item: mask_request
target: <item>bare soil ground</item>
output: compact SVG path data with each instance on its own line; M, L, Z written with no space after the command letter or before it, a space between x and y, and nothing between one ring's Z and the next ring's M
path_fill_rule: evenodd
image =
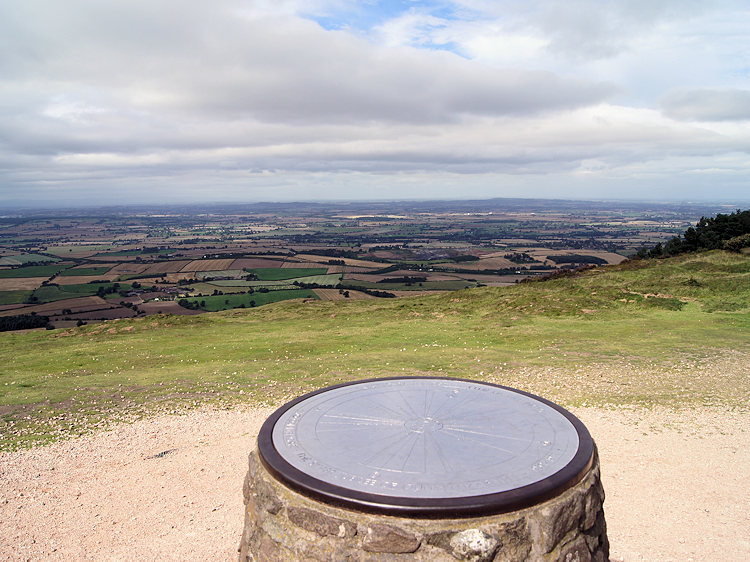
M0 454L0 559L7 560L236 560L243 515L242 489L247 457L262 422L273 409L248 407L231 410L202 410L183 415L167 415L116 426L111 430L27 451ZM750 560L750 413L717 409L681 410L576 408L575 413L584 421L598 444L607 499L604 503L613 561Z

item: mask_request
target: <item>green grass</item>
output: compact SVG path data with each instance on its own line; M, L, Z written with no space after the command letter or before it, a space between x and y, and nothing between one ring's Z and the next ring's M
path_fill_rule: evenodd
M167 255L173 253L174 249L164 249L153 251L144 251L140 249L133 249L129 250L107 251L101 251L94 256L99 257L122 257L142 255Z
M70 266L47 265L45 266L35 266L21 267L14 269L4 270L0 270L0 278L17 278L40 277L50 277Z
M59 245L61 246L48 247L47 252L58 256L65 257L72 253L100 251L105 251L115 247L110 245Z
M42 303L58 301L73 298L96 295L100 286L106 289L112 287L115 283L88 283L84 284L63 285L59 286L55 285L43 286L33 291L33 295L38 299L37 303ZM132 290L132 285L125 283L119 283L120 290L127 291ZM119 294L115 293L106 294L106 298L120 298Z
M12 266L21 265L32 262L55 262L60 260L57 258L36 254L20 254L18 255L0 257L0 266Z
M13 291L0 291L0 305L17 304L24 303L27 298L33 293L29 290L15 290Z
M577 277L498 288L488 287L414 298L302 303L296 301L188 317L160 316L112 321L73 329L0 334L0 448L8 449L84 432L98 424L150 412L205 404L272 403L328 384L370 377L405 375L457 376L497 382L538 394L565 405L701 407L746 408L750 400L750 256L713 252L658 261L636 262L592 270ZM277 292L237 296L260 303L261 296L275 297ZM204 301L222 303L232 295L205 297Z
M199 308L211 312L241 308L248 308L257 307L286 300L304 298L318 299L317 295L311 290L303 289L292 289L290 290L275 290L265 293L255 292L251 294L228 294L212 296L194 297L187 299L189 302L206 303Z
M284 280L315 275L323 275L327 273L327 268L257 268L246 270L250 273L257 275L259 281L271 281Z
M112 267L89 267L87 268L73 268L65 270L60 273L61 276L90 276L104 274L108 272Z

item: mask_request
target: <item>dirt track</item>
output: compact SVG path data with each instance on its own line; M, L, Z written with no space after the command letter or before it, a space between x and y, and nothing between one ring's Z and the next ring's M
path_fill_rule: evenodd
M242 520L241 484L246 468L246 457L261 423L272 409L204 410L181 416L165 416L117 426L114 430L28 451L0 454L0 560L136 559L235 560ZM583 407L575 411L591 431L599 447L606 497L605 507L613 560L748 560L750 554L750 414L710 410L672 412L664 410L603 410Z

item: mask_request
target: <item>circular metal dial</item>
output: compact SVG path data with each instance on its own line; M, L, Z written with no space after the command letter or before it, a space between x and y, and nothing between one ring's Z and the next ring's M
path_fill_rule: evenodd
M274 474L297 489L339 503L379 510L430 512L442 508L462 511L485 511L525 502L573 484L592 457L592 444L586 428L567 411L543 399L512 389L473 381L430 378L399 378L373 380L337 386L311 393L284 406L267 420L258 439L261 457Z

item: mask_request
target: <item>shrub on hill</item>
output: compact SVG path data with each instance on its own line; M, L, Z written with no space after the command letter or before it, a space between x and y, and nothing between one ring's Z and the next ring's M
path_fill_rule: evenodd
M718 214L712 218L702 217L695 226L687 229L683 235L674 237L663 245L659 243L651 249L644 247L637 252L636 257L641 258L650 258L671 256L701 250L725 249L739 251L748 240L744 236L750 234L750 210L737 211L728 215ZM726 247L730 240L734 241Z

